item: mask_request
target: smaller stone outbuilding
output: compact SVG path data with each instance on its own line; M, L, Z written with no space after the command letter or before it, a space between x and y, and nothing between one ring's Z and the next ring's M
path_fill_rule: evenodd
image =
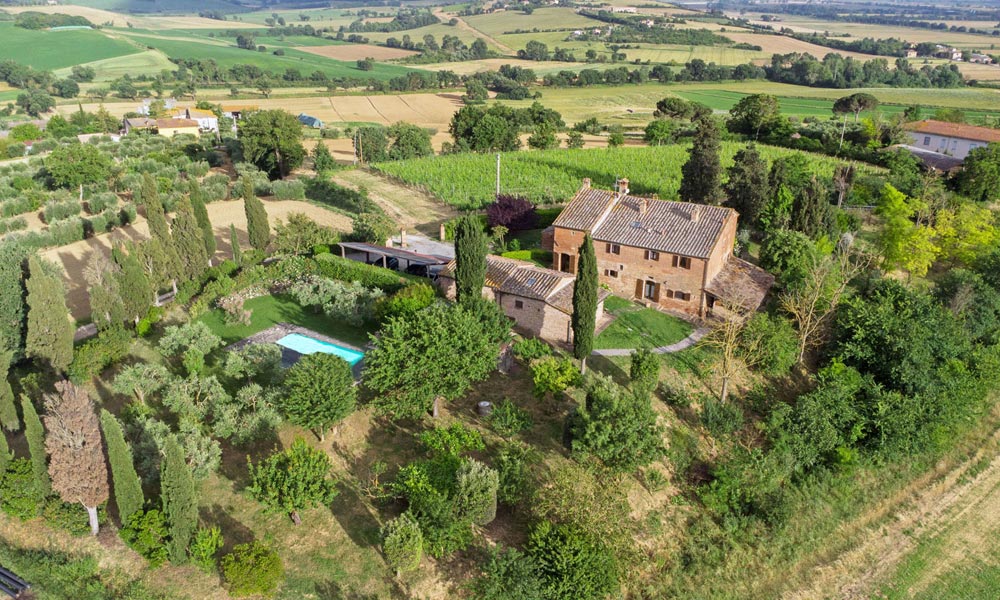
M528 262L488 254L486 278L482 296L497 303L506 315L515 321L515 329L522 333L556 343L572 343L571 317L573 312L573 295L575 276L571 274L544 268ZM439 275L437 282L448 298L454 299L456 294L455 271L455 260L445 266ZM604 300L611 294L607 290L598 288L597 322L601 321L604 314Z

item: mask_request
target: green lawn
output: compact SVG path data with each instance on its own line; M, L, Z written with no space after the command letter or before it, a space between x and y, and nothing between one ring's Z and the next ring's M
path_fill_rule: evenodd
M266 329L279 322L285 322L301 326L357 346L362 347L369 341L368 337L369 329L356 327L330 318L322 314L317 314L300 306L290 297L286 295L258 297L245 302L245 308L252 311L251 325L247 326L239 325L227 325L223 319L223 311L216 309L202 316L198 320L206 324L211 330L222 338L226 344L231 344Z
M11 59L41 70L52 70L95 61L137 53L141 50L125 41L111 38L97 30L73 30L53 31L29 30L17 27L10 23L0 23L0 60Z
M666 346L677 342L688 336L694 328L690 324L680 319L651 308L642 308L622 298L611 296L605 302L605 310L617 316L613 323L597 336L594 346L598 349L613 349Z

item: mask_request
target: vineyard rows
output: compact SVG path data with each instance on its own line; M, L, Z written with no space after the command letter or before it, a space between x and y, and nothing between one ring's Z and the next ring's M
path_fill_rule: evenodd
M500 187L502 193L519 194L537 204L561 203L569 200L580 186L583 178L590 177L595 187L612 189L617 178L626 177L630 179L630 189L636 194L657 196L664 199L675 199L679 188L682 164L687 160L689 144L653 147L628 147L597 149L529 151L502 153ZM384 163L374 166L381 172L433 194L459 209L479 209L493 201L495 192L496 158L494 154L467 154L463 153ZM817 176L829 178L839 160L826 156L804 153L808 156ZM731 166L734 156L745 144L736 142L722 142L721 158L724 167ZM758 146L762 154L769 161L801 151L769 146Z

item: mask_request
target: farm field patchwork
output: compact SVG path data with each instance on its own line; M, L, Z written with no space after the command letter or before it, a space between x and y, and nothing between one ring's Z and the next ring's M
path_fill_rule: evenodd
M30 30L16 27L11 23L0 23L0 60L12 59L37 69L46 70L58 69L89 62L129 55L140 52L140 48L123 40L113 38L100 31L94 30L74 30L52 31Z
M629 147L600 149L505 152L501 159L501 192L525 196L533 202L541 204L567 202L579 188L584 177L591 178L595 187L611 189L618 178L625 176L630 178L630 186L636 194L655 194L664 199L675 199L680 181L680 170L688 155L688 144L653 147ZM375 168L386 174L428 191L460 209L479 209L494 199L496 158L491 154L455 154L451 155L377 164ZM830 177L838 161L830 157L806 153L817 175ZM723 142L721 155L723 167L731 166L734 154L746 145L736 142ZM794 150L760 145L761 154L769 160L799 152Z
M518 30L527 32L552 29L567 30L601 27L602 22L579 15L573 8L540 8L533 11L530 15L517 11L498 12L493 14L472 16L462 18L472 27L490 36L495 37Z
M143 73L157 73L165 69L173 69L177 66L170 62L163 53L153 50L145 51L118 57L89 62L84 64L95 69L96 75L93 83L105 83L128 74ZM71 72L70 67L55 70L56 76L67 77Z
M377 60L388 60L404 58L418 53L414 51L367 44L340 44L336 45L317 45L303 48L302 51L322 57L345 61L349 61L370 58Z

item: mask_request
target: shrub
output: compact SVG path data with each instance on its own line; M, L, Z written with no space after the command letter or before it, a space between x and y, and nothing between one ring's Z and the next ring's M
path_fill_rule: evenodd
M26 458L18 458L11 461L0 482L0 509L8 515L24 520L30 519L37 516L42 498L36 487L31 461Z
M137 512L131 515L120 531L119 535L128 546L147 559L154 568L164 563L168 556L167 538L168 530L165 518L162 512L158 510L152 509L150 510Z
M236 546L233 551L222 559L222 574L229 588L230 595L241 597L259 594L270 596L275 591L283 576L283 566L277 553L263 542L256 541Z
M529 465L533 457L530 446L519 442L508 442L501 445L498 451L494 462L499 476L499 486L497 492L498 500L508 505L517 505L527 494L530 481Z
M316 264L321 275L337 280L358 282L368 287L377 287L387 292L393 292L409 285L410 281L391 270L340 257L333 254L324 254L316 257Z
M523 361L529 362L552 354L552 348L545 342L537 338L525 338L517 341L513 346L513 354Z
M538 226L538 217L533 204L525 198L506 194L497 195L496 201L487 207L487 223L490 228L497 226L503 226L512 231L532 229Z
M739 407L730 402L722 402L711 396L707 396L702 399L701 420L705 427L716 437L721 437L732 433L742 428L744 420L743 412Z
M395 569L397 575L403 572L418 569L423 553L423 540L419 524L410 512L405 512L397 518L389 522L382 528L383 552L389 565Z
M49 226L49 244L55 246L66 245L84 239L85 230L83 220L77 217L72 217L53 223Z
M112 228L114 224L113 223L109 224L108 220L102 215L96 215L84 220L84 226L85 232L88 236L101 234L106 232Z
M573 361L565 357L550 356L534 361L531 365L532 376L534 384L534 392L537 397L541 398L548 394L557 394L576 384L579 379L580 374Z
M87 212L92 215L104 212L107 209L117 207L119 200L116 194L109 192L105 192L92 196L87 202Z
M77 200L71 199L65 200L53 200L45 204L44 213L46 223L53 223L80 214L82 210L82 206Z
M555 525L543 520L530 534L528 547L530 556L535 560L543 579L546 598L562 600L583 600L605 598L618 588L619 567L613 553L599 540L583 532L580 528L565 524Z
M120 225L124 226L136 221L137 213L136 206L132 203L128 203L121 207L118 213L118 221Z
M374 212L365 212L354 218L352 222L352 231L349 237L352 241L364 242L376 244L385 244L388 239L392 236L396 229L396 225L394 221L385 214Z
M56 497L50 497L45 502L42 512L43 519L50 525L68 532L74 536L83 536L91 533L87 512L82 510L80 504L65 502ZM102 525L106 520L105 508L103 504L98 507L98 520Z
M476 600L506 600L510 599L527 600L543 600L543 582L538 566L532 557L524 554L513 548L504 548L499 545L490 551L490 557L483 569L483 574L472 583L470 587Z
M461 464L456 473L456 483L454 500L455 514L459 519L468 520L477 525L483 526L488 524L496 518L497 491L499 486L499 477L497 471L474 459L468 459Z
M111 329L88 341L75 350L73 360L68 371L70 379L79 384L89 381L114 362L124 357L128 352L131 345L131 337L124 329Z
M305 199L305 184L297 180L282 181L273 181L271 185L273 196L278 200L300 200Z
M433 303L435 296L435 291L433 287L424 283L418 283L399 290L395 294L381 298L376 302L375 315L377 320L382 321L390 317L411 315Z
M218 551L223 545L223 536L219 527L214 526L209 528L199 528L193 537L190 545L189 550L193 563L204 572L209 573L215 570L216 564L215 556Z
M533 425L533 421L529 413L515 405L510 399L505 398L495 406L493 412L488 418L489 425L497 434L505 438L510 438L524 430L528 429Z

